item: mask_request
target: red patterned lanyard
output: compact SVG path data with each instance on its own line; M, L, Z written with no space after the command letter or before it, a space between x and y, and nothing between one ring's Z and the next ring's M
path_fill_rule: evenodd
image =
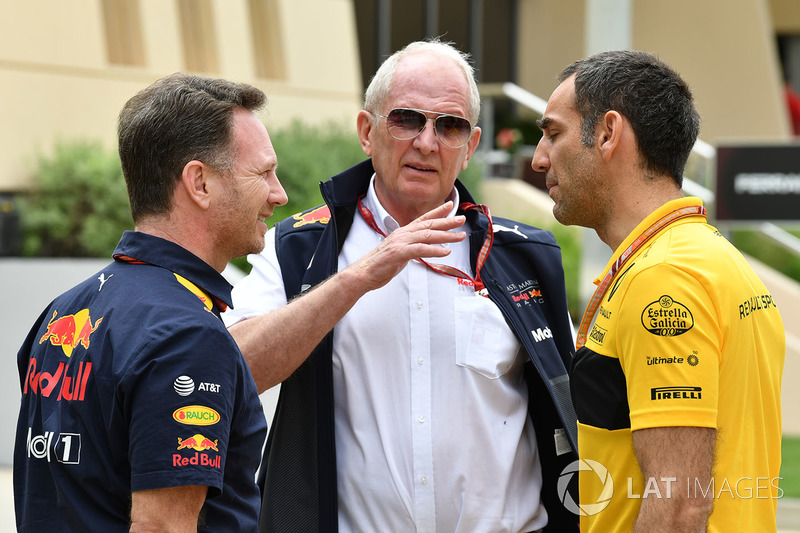
M578 349L585 345L589 327L593 321L601 302L610 286L616 274L633 254L645 243L662 229L675 221L689 216L698 215L706 216L706 209L700 205L694 205L674 210L658 220L642 232L618 258L614 263L602 281L597 287L591 299L583 316L578 332L576 345Z
M487 206L464 202L459 205L459 209L465 210L475 209L487 216L488 222L487 235L479 252L476 265L476 275L474 278L461 270L452 266L430 263L421 258L414 259L430 269L438 273L461 279L468 280L473 284L477 295L484 296L489 295L481 278L480 273L487 258L493 242L493 236L492 219ZM361 195L358 200L358 208L363 218L372 229L383 237L387 236L385 232L379 228L372 214L368 208L364 206L362 201L365 195Z

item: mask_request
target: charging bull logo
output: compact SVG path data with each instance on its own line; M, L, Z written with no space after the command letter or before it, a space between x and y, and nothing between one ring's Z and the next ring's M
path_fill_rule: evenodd
M196 434L185 439L178 438L178 445L177 450L189 448L199 451L204 451L210 449L218 452L218 438L212 441L201 434Z
M47 329L43 336L39 339L39 344L49 341L52 345L61 347L67 357L71 357L72 352L80 343L87 350L90 344L90 336L95 331L102 321L103 317L99 318L93 324L88 309L83 309L73 315L66 315L56 319L58 312L56 309L47 325Z
M327 224L330 219L330 210L327 204L314 209L292 215L292 218L297 221L292 226L296 228L309 224L318 222L322 224Z
M192 455L186 456L181 453L172 453L172 463L173 467L185 467L191 465L207 466L212 468L221 469L221 455L217 454L209 454L206 450L212 450L218 452L218 439L211 440L201 434L196 434L185 439L178 438L178 445L177 450L195 450Z

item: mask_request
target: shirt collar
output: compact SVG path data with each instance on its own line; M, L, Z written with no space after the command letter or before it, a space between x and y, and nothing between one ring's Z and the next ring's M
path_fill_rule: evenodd
M365 199L365 205L372 214L378 227L388 235L389 234L400 227L399 223L386 210L379 201L375 189L375 184L376 174L373 172ZM453 209L448 213L447 217L455 216L459 205L459 195L458 191L454 186L449 199L453 201Z
M118 261L135 262L141 262L164 268L185 278L225 304L232 309L231 285L222 275L204 261L176 243L145 233L133 231L125 231L114 252L114 259Z

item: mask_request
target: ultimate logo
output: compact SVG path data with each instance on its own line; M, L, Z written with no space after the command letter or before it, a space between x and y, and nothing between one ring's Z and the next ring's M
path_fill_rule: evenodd
M656 301L649 304L643 311L641 317L642 324L646 330L652 334L660 336L669 337L681 335L689 330L694 326L693 315L684 305L674 300L669 295L664 295Z

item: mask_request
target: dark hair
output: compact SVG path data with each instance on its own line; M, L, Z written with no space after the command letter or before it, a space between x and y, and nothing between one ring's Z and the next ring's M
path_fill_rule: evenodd
M616 110L631 122L644 165L648 171L672 176L678 185L682 186L684 168L698 135L700 122L689 87L674 70L654 55L639 51L606 51L575 62L564 69L558 79L560 83L575 74L575 105L582 117L582 143L592 145L596 125L607 111Z
M175 185L187 162L198 159L221 173L233 169L234 157L231 132L234 108L240 107L253 111L262 107L266 100L264 93L255 87L223 80L176 73L159 80L132 97L121 110L118 121L118 150L130 202L131 212L134 222L147 215L161 215L169 212Z

